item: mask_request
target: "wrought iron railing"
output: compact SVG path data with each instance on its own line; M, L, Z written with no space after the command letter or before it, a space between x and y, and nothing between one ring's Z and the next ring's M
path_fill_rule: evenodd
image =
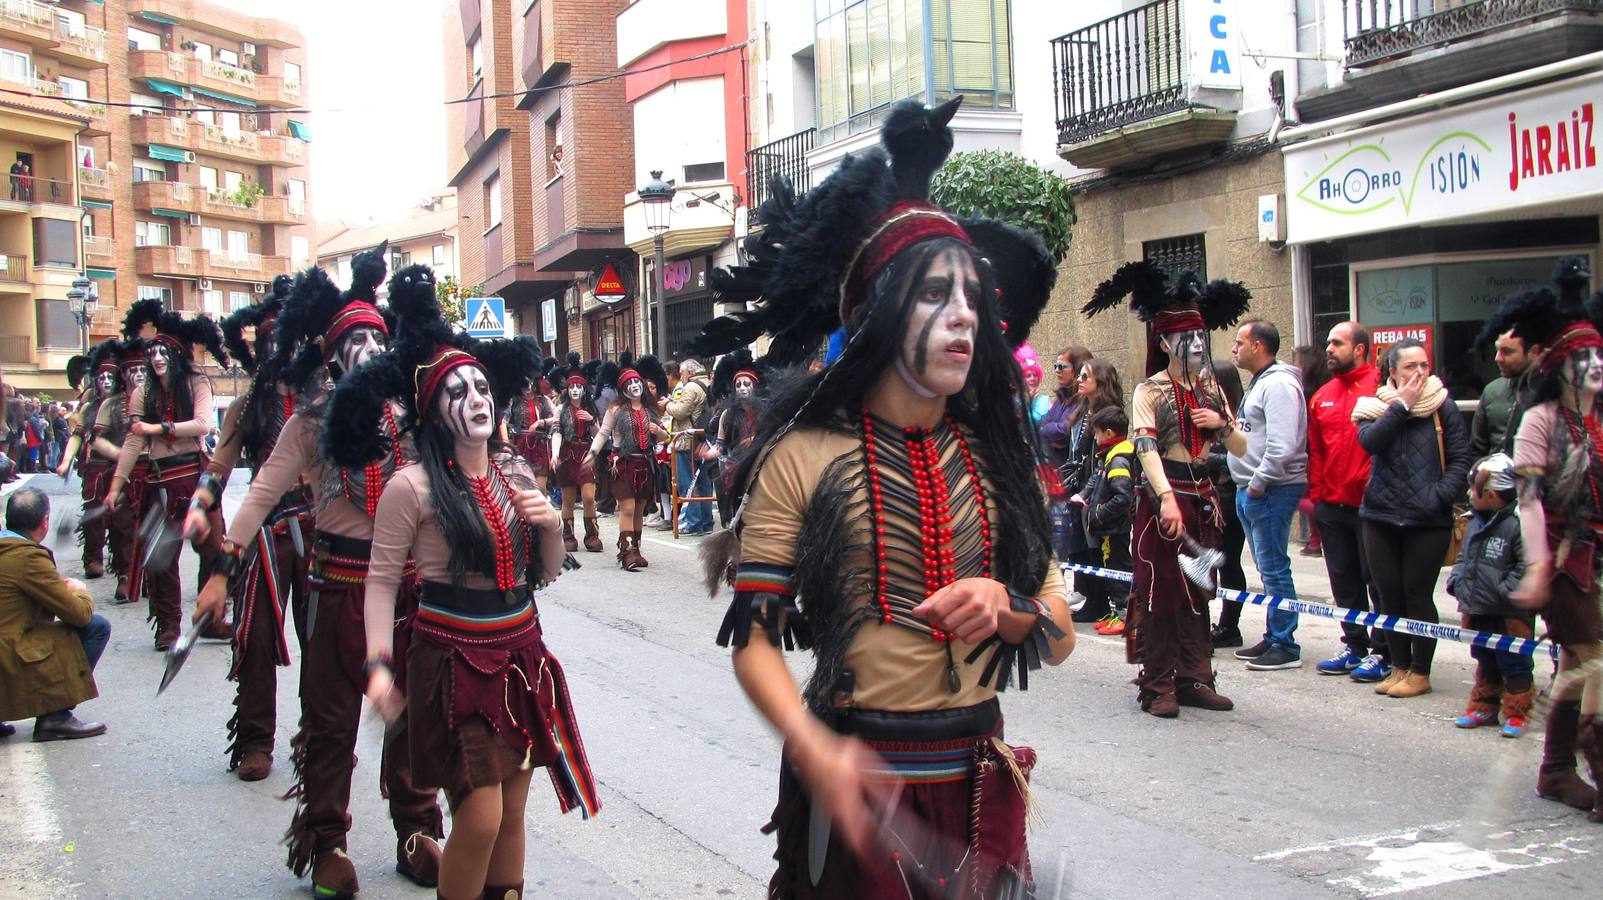
M1342 0L1347 67L1362 67L1417 50L1471 37L1500 28L1563 12L1603 13L1603 0Z
M803 193L810 188L810 171L805 157L815 146L817 131L811 128L751 149L747 155L747 205L754 210L767 198L769 181L776 175L788 178L797 194Z
M1076 143L1116 128L1184 108L1188 100L1183 0L1158 0L1052 40L1053 68L1059 143Z

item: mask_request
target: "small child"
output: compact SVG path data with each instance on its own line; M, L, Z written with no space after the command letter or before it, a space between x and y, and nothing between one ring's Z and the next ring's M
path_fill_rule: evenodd
M1530 639L1534 633L1533 614L1515 606L1509 598L1524 574L1520 525L1515 506L1516 488L1513 460L1504 453L1496 453L1477 461L1470 471L1470 499L1474 512L1468 524L1459 557L1448 578L1445 590L1458 600L1463 627ZM1462 729L1498 725L1501 711L1503 737L1521 737L1534 695L1532 656L1473 646L1471 653L1477 661L1476 675L1466 712L1454 721Z
M1101 551L1101 567L1122 571L1132 571L1131 525L1134 502L1134 473L1137 467L1134 447L1127 437L1128 419L1123 407L1110 406L1100 409L1091 416L1087 423L1096 440L1099 467L1092 475L1078 500L1084 508L1085 531L1092 547ZM1099 578L1096 590L1103 591L1111 612L1095 626L1098 633L1108 635L1122 635L1129 591L1126 583Z

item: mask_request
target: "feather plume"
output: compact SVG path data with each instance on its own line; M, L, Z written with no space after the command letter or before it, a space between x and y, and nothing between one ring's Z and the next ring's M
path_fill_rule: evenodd
M659 398L667 397L670 392L669 382L666 371L658 358L653 354L645 354L636 359L634 368L645 380L653 385Z
M1057 277L1057 269L1040 238L1032 232L994 219L975 218L960 220L981 257L987 261L998 289L1002 317L1007 343L1015 349L1024 343L1048 301Z
M372 249L358 254L352 258L352 281L345 295L347 299L365 299L371 302L375 301L377 286L384 281L388 263L387 240Z
M1149 261L1143 260L1127 263L1119 268L1112 277L1104 281L1094 290L1092 298L1082 307L1081 312L1090 317L1119 306L1128 295L1132 309L1142 321L1151 322L1162 309L1168 281L1165 271Z
M1249 310L1251 294L1241 282L1216 279L1202 286L1198 303L1208 330L1218 330L1232 326Z
M408 396L411 392L410 373L394 350L374 356L351 372L344 374L329 397L319 440L321 455L343 468L360 468L391 453L391 440L381 424L383 413L389 399Z
M85 376L91 369L89 356L82 354L77 354L70 357L66 365L66 373L70 387L75 391L79 391Z

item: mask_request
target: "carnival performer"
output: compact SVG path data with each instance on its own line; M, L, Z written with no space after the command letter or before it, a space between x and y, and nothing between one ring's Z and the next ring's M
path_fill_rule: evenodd
M603 548L596 511L596 470L584 464L599 424L596 408L590 397L585 371L579 364L579 353L570 351L563 381L565 398L558 416L558 435L561 441L557 451L556 481L563 494L561 513L565 549L570 553L579 549L573 526L576 507L583 501L584 549L590 552L601 552Z
M788 182L776 177L761 212L765 230L747 239L748 266L716 273L714 287L726 301L763 303L709 324L691 347L698 355L728 352L770 332L769 365L802 365L830 334L845 325L845 350L831 365L780 393L732 485L736 516L703 550L710 590L731 580L735 594L717 640L733 645L736 676L756 707L786 739L779 800L769 827L779 839L770 897L1012 897L1034 888L1024 833L1034 750L1004 743L997 691L1041 665L1065 660L1075 644L1061 575L1053 560L1034 440L1009 401L1024 390L1010 342L1023 342L1045 303L1056 272L1038 237L998 222L956 218L927 201L929 179L951 150L950 120L961 98L929 111L912 100L894 105L882 129L883 147L848 156L830 178L798 203ZM779 649L797 644L813 649L816 666L801 699Z
M70 436L56 473L66 479L71 467L76 466L81 480L82 516L79 528L85 579L96 579L104 576L108 529L105 499L121 446L93 433L100 409L106 403L121 403L120 341L114 338L99 343L83 356L74 356L68 363L69 381L75 389L82 387L79 403L69 418ZM120 580L127 571L126 546L114 540L109 545L113 572Z
M389 721L396 721L404 707L415 783L445 789L454 821L441 864L437 897L517 899L523 895L524 809L534 766L548 767L563 811L578 807L586 817L600 809L594 782L585 761L561 666L545 645L532 591L559 576L565 555L559 515L538 489L524 460L493 439L502 413L537 369L534 353L512 340L478 341L449 331L439 313L431 271L412 265L392 278L389 303L397 315L396 347L356 370L335 389L322 439L330 458L352 467L388 455L390 441L376 427L391 396L401 398L402 428L413 435L417 463L398 471L378 504L366 599L368 696ZM388 626L414 559L422 593L410 642L402 659Z
M250 558L237 577L233 659L227 678L236 682L235 711L228 723L229 767L243 781L260 781L271 772L276 721L276 668L290 663L284 625L293 616L297 646L304 656L306 607L309 594L309 542L314 528L310 488L302 481L285 493L252 543ZM226 409L217 447L192 499L185 526L185 535L207 535L227 482L241 458L254 473L260 470L296 404L296 393L279 380L272 331L293 283L289 276L276 277L269 297L232 313L221 325L228 352L252 378L249 389ZM246 327L254 327L254 349L243 334Z
M558 410L550 399L549 373L557 364L553 358L545 360L540 374L526 385L511 405L507 421L507 428L511 443L529 466L539 490L546 491L552 468L551 429L557 424Z
M120 388L117 394L101 403L90 434L95 440L104 440L116 447L119 458L131 424L129 410L133 395L141 393L148 376L148 364L143 339L118 341L117 360L120 377ZM113 602L120 605L138 601L139 595L129 593L129 578L132 572L135 534L138 524L137 511L134 503L123 503L116 506L106 503L107 538L117 579ZM148 474L148 456L143 454L135 463L128 478L130 496L142 495ZM110 479L108 475L106 489L109 494Z
M1090 317L1119 305L1126 298L1147 330L1146 379L1133 390L1129 430L1143 474L1132 524L1133 584L1125 630L1127 661L1140 664L1138 700L1143 710L1162 718L1177 717L1181 705L1219 711L1233 710L1233 702L1216 691L1208 606L1214 592L1189 581L1180 564L1189 542L1217 551L1222 541L1223 520L1217 493L1207 471L1209 446L1219 439L1237 456L1245 450L1245 438L1230 425L1234 415L1215 380L1209 354L1208 331L1230 327L1247 309L1250 295L1240 284L1219 280L1203 285L1192 272L1183 272L1171 286L1164 271L1148 261L1127 264L1099 286L1082 311Z
M149 377L140 390L129 391L128 428L105 501L113 509L122 502L124 491L142 460L149 460L140 493L128 498L140 523L154 513L174 525L182 519L208 459L202 440L217 423L209 377L194 370L194 347L198 343L222 365L229 364L218 325L206 317L188 319L166 310L159 299L147 299L134 302L124 319L124 338L141 341L149 363ZM143 541L151 537L137 533L133 542L128 591L131 597L147 596L155 629L155 650L164 651L179 637L182 614L182 585L179 573L180 554L175 552L159 571L145 571ZM210 575L220 549L215 536L196 536L191 543L200 560L199 576L202 581ZM222 640L232 636L231 627L219 613L202 636ZM153 337L141 338L146 325L155 328Z
M1598 580L1603 565L1603 428L1599 428L1599 395L1603 390L1603 338L1599 334L1603 292L1583 304L1583 286L1591 274L1584 257L1561 259L1556 276L1560 293L1542 287L1509 297L1480 335L1487 341L1510 330L1526 344L1546 347L1533 375L1534 404L1523 412L1514 444L1525 574L1512 599L1523 608L1540 610L1550 639L1560 645L1559 677L1553 689L1535 793L1587 811L1592 822L1603 822L1603 796L1577 774L1576 751L1586 758L1594 783L1603 784L1603 612L1600 608Z
M702 447L701 460L718 465L719 474L716 483L721 526L726 528L734 512L730 499L731 484L739 461L743 459L757 432L759 419L766 399L758 390L763 381L753 361L751 351L743 348L721 357L715 367L708 401L714 409L712 439Z
M384 275L387 244L354 257L352 286L343 295L319 267L300 273L275 327L275 353L282 380L297 392L296 405L230 524L218 573L201 592L199 607L219 612L243 565L243 557L287 494L304 479L311 487L317 528L308 578L313 594L308 604L300 680L301 722L291 747L296 783L285 796L297 803L286 837L288 866L300 877L310 869L314 892L321 897L348 897L360 889L356 869L346 852L351 819L348 810L364 684L364 599L374 516L386 482L413 457L407 440L399 439L394 410L376 425L391 441L392 453L360 467L343 467L330 460L317 446L332 384L387 346L390 328L375 303L376 287ZM434 791L415 788L403 729L387 737L381 761L381 782L397 837L396 870L419 885L432 886L437 882L443 821ZM410 582L403 582L394 629L404 637L415 595Z
M603 416L601 425L592 439L582 464L585 469L596 471L598 458L610 439L614 452L610 467L612 495L618 502L619 539L617 556L620 567L628 571L649 567L648 563L639 550L645 510L654 492L656 459L655 442L666 438L666 433L656 420L654 406L646 399L646 380L637 369L623 368L616 375L616 399ZM667 383L663 373L661 383Z

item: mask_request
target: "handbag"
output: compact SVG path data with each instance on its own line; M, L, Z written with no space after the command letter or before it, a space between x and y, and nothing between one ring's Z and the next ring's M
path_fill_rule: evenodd
M1454 503L1450 540L1441 567L1452 567L1459 558L1468 523L1468 509ZM1444 474L1446 469L1445 444L1439 409L1433 416L1440 461Z

